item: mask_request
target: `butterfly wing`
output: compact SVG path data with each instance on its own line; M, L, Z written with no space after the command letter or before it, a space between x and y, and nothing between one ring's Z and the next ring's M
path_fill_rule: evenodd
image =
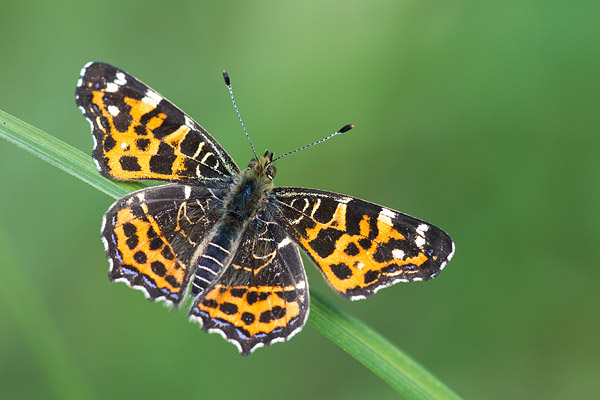
M454 244L448 235L437 227L405 214L359 199L334 193L311 189L287 187L274 188L275 201L271 203L272 212L277 221L314 261L332 287L344 296L353 300L369 297L382 288L396 283L431 279L441 271L454 253Z
M194 267L187 264L193 251L220 216L224 190L173 184L139 190L127 195L115 202L104 216L102 228L102 237L110 264L109 277L112 281L121 281L133 288L143 291L148 299L155 300L164 300L170 304L179 304L185 294Z
M208 132L165 98L132 76L117 68L103 63L89 63L82 69L76 90L76 102L91 126L95 144L93 151L93 157L100 171L110 178L122 180L133 180L146 179L185 182L203 180L210 181L226 179L240 171L233 160Z
M229 341L236 345L242 354L247 355L257 348L288 339L302 328L308 315L309 303L308 286L303 266L297 247L287 236L283 229L277 225L265 209L250 224L242 235L241 242L231 264L224 270L223 274L196 299L190 311L190 318L201 324L205 331L219 333Z

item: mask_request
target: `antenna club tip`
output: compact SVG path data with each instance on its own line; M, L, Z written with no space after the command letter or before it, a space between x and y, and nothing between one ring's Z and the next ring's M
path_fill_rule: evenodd
M356 126L353 124L350 124L346 125L339 130L340 133L344 133L354 128Z
M230 86L230 78L226 70L223 70L222 73L224 80L227 86Z

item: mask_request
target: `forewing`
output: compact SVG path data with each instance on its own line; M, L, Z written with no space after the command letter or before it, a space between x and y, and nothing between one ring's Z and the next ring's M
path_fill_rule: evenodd
M274 222L268 213L264 210L250 224L242 236L241 242L231 264L217 281L196 299L190 311L190 319L197 321L206 331L220 333L224 338L236 345L242 354L247 355L257 348L289 339L302 328L308 315L309 303L308 286L303 266L297 247L287 236L281 227Z
M192 270L188 262L194 249L219 217L221 212L223 189L212 189L176 184L170 184L136 191L116 201L109 209L103 218L102 236L108 258L110 262L109 278L114 281L121 281L133 288L143 291L149 300L163 300L171 304L178 304L185 294Z
M276 199L271 205L272 212L276 219L314 261L332 287L344 296L353 300L369 297L380 289L397 283L431 279L439 274L454 253L454 244L447 234L435 226L410 216L369 202L343 195L311 189L278 187L273 191Z
M133 180L145 179L188 182L201 180L223 180L240 171L232 159L208 132L165 98L132 76L117 68L103 63L89 63L82 69L76 90L76 102L91 126L95 144L93 151L93 157L100 171L112 179Z

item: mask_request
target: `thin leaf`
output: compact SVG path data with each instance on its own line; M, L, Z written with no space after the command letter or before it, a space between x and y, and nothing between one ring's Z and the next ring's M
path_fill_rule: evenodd
M1 110L0 111L0 136L66 172L80 179L112 197L119 197L131 191L146 187L138 183L111 181L100 175L90 156L73 147Z
M459 399L459 397L430 373L395 346L371 328L333 304L317 292L311 289L311 312L309 324L350 354L404 396L411 399ZM134 190L145 187L138 183L115 182L102 177L98 172L91 158L75 148L0 110L0 136L3 137L96 188L114 198L118 198Z
M327 300L318 292L311 290L311 314L309 320L310 325L347 352L385 381L398 392L411 399L460 399L460 397L443 384L428 371L390 342L370 327Z

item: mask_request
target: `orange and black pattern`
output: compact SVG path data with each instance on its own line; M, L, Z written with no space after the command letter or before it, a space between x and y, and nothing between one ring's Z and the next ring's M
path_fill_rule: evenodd
M204 295L197 298L190 312L191 318L201 323L209 332L214 329L224 332L227 338L235 344L244 355L256 348L289 338L302 328L308 315L309 300L307 280L298 250L294 243L288 239L282 227L273 220L268 211L263 209L248 227L242 237L238 249L231 263L214 285L207 290Z
M76 102L90 123L95 141L93 156L101 172L110 178L122 180L133 180L146 179L185 182L196 182L206 180L219 180L237 173L238 169L231 158L214 139L200 126L170 102L138 80L125 72L107 64L99 63L90 63L84 67L76 91Z
M193 254L193 249L197 247L210 229L219 220L224 190L174 184L169 184L140 190L123 197L114 203L103 217L102 236L110 263L109 278L114 281L122 281L135 288L142 290L150 300L163 300L170 304L179 304L183 298L193 269L189 262Z
M276 205L281 215L279 221L294 240L314 261L332 287L344 296L354 300L369 297L380 289L397 283L432 279L441 271L454 252L454 245L448 235L437 227L405 214L362 200L334 193L305 188L275 188Z
M82 70L76 91L76 102L91 126L94 139L93 158L102 174L122 181L144 179L170 181L170 184L139 190L116 201L104 216L101 233L110 265L109 278L142 291L148 299L178 306L187 295L194 299L188 317L210 333L219 333L246 355L258 348L289 339L305 325L309 311L308 284L298 248L302 248L317 265L330 285L344 297L354 300L369 297L380 289L397 283L424 280L435 277L452 257L455 246L448 235L433 225L399 212L348 196L311 189L274 187L273 152L251 160L241 172L229 155L203 128L162 96L122 70L104 63L89 63Z

